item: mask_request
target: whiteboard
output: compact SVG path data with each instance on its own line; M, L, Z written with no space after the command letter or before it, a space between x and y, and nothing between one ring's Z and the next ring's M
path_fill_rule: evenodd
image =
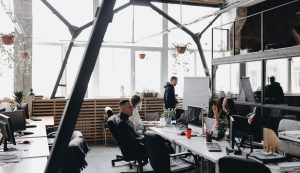
M191 106L203 108L203 107L207 109L208 110L210 93L209 84L209 78L207 77L184 77L184 83L183 102L183 108L187 110L187 106Z

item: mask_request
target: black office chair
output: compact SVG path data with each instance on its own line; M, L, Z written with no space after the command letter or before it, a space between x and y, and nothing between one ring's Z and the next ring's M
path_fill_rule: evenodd
M132 147L130 146L126 146L125 142L119 139L121 139L116 128L117 115L114 115L110 117L107 122L107 125L111 132L114 138L115 138L120 149L122 154L122 156L116 155L116 159L111 160L112 166L115 166L115 163L120 161L124 161L128 162L130 168L132 169L133 165L136 163L138 163L137 167L137 171L140 173L144 172L143 171L143 167L145 164L145 162L139 158L137 158L139 152L140 152L137 147L136 152L132 152L132 150L129 151L128 148ZM134 162L134 164L131 163Z
M145 137L146 147L151 165L154 171L154 173L166 173L181 172L190 171L197 168L197 160L195 156L192 153L188 152L169 154L170 153L168 147L167 147L164 139L159 135L154 132L150 131L145 132ZM189 157L187 156L193 156L195 162L193 163L185 158ZM172 161L177 164L173 164L170 161L171 158L173 160Z
M226 156L220 159L219 158L219 163L220 173L271 173L271 171L265 165L258 162L252 160L239 157L235 156Z
M85 159L85 158L87 154L90 150L87 144L87 143L82 136L82 133L79 131L74 131L73 133L67 149L67 154L65 158L63 166L62 173L79 173L88 165Z

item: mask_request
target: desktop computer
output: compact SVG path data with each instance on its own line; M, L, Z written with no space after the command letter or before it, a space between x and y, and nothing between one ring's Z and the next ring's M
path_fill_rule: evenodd
M0 114L0 128L2 135L1 142L0 140L0 145L4 144L3 145L3 151L9 151L9 148L7 146L7 142L9 142L14 145L16 145L16 143L13 132L12 127L11 121L10 117L6 116L7 115Z

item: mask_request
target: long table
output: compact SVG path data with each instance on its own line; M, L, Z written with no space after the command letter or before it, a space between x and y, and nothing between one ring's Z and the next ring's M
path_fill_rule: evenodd
M202 157L210 161L215 164L215 173L219 173L219 159L227 155L226 152L226 147L229 147L229 143L226 141L213 141L218 143L221 147L222 148L222 152L209 152L206 143L206 139L203 137L199 136L188 139L184 136L180 136L176 134L182 131L180 130L174 126L168 126L170 127L165 126L167 127L154 127L148 128L151 130L162 136L163 138L167 139L174 144L176 144L173 146L180 146L185 148ZM265 166L269 167L272 173L282 173L277 171L276 170L276 166L268 164ZM243 152L243 155L238 157L245 157L246 152ZM249 152L248 148L246 151Z
M18 157L20 161L16 163L9 163L0 167L0 172L8 172L13 173L17 172L28 173L39 172L43 172L46 166L47 158L50 154L49 150L47 137L46 132L46 125L51 125L51 120L45 122L43 118L42 121L35 121L29 120L27 125L35 125L37 126L32 128L28 128L24 131L28 132L32 132L34 134L28 135L15 137L17 145L8 144L8 148L13 148L16 150L10 152L16 152Z

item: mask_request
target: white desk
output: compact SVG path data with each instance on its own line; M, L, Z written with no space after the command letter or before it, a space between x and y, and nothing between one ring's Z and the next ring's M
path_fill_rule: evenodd
M43 173L47 163L47 158L45 157L40 157L38 158L33 158L23 159L18 163L13 163L8 165L2 166L0 166L0 173Z
M27 135L14 137L17 139L20 138L34 138L47 137L45 125L41 124L36 124L36 127L27 128L25 131L26 132L30 132L34 134Z
M188 138L185 136L181 136L177 134L182 132L182 130L180 130L174 126L166 126L164 127L150 127L149 129L159 134L160 135L164 138L169 140L170 142L174 142L174 140L183 140Z
M219 169L218 160L223 157L227 155L226 152L226 147L229 146L228 142L224 141L217 141L219 143L222 149L222 152L209 152L206 143L206 139L203 137L192 137L191 139L181 140L175 140L174 142L178 145L180 145L190 150L194 153L197 154L202 157L209 160L214 163L215 163L215 173L219 173ZM213 141L213 142L217 142L215 141Z
M8 148L15 148L20 159L28 158L45 157L49 156L50 152L49 154L48 142L46 137L41 137L43 138L28 138L16 139L17 145L8 144ZM30 141L30 144L21 144L19 143L25 140Z

